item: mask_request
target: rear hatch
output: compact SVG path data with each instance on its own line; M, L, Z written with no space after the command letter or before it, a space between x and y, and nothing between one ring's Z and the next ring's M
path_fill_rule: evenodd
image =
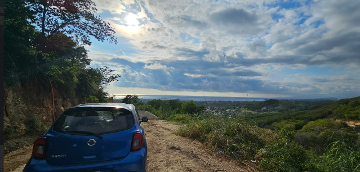
M51 131L46 135L48 144L47 147L46 159L49 164L56 165L75 165L122 159L130 153L132 137L135 131L134 118L131 112L125 109L93 108L79 108L67 111L56 121Z

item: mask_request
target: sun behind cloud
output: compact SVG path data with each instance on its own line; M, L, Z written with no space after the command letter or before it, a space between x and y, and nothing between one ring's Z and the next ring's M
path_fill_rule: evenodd
M122 25L122 27L125 31L133 33L136 32L138 32L141 26L141 25L138 19L142 18L138 15L133 13L128 13L126 17L124 18L126 23L126 25Z

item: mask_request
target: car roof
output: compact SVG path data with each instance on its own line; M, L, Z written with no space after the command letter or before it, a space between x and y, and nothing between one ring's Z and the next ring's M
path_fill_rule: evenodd
M95 108L99 107L98 108L104 107L121 108L126 109L130 111L134 114L136 114L135 107L133 104L117 103L88 103L84 104L80 104L74 107L75 108L89 108L93 107Z

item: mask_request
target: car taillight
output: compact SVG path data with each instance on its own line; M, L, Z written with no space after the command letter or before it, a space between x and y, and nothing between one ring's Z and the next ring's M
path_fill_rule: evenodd
M34 142L32 154L34 158L39 159L45 159L46 155L45 156L46 146L46 137L42 137L40 138L39 138Z
M137 133L134 133L132 141L131 150L131 151L135 151L141 149L143 140L143 137L141 133L139 132L135 132Z

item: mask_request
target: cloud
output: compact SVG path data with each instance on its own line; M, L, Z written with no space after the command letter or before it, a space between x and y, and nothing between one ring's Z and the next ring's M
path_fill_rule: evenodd
M206 29L208 26L209 25L205 22L199 21L192 18L192 16L182 15L180 16L170 17L166 17L164 21L170 24L172 24L182 28L191 27L198 29Z
M314 67L326 67L340 72L339 68L346 68L350 71L357 71L360 66L360 11L360 1L354 0L343 1L329 0L303 1L299 2L289 1L285 4L281 1L272 0L242 1L231 0L207 1L183 1L138 0L131 2L120 2L116 5L111 1L104 1L98 6L105 18L117 31L116 36L122 39L126 44L130 44L137 50L135 53L120 46L101 55L101 48L90 47L89 57L93 59L95 65L110 64L121 70L124 82L117 85L123 87L136 87L175 91L188 90L199 91L271 93L293 95L356 95L359 89L355 82L360 78L351 73L339 73L333 72L319 76L316 70L310 70ZM297 75L285 72L289 69L294 70L300 69L309 70L305 74Z
M177 48L176 51L177 51L176 55L179 56L192 57L196 57L200 58L207 54L209 54L209 51L205 49L200 50L196 51L198 50L193 50L189 48Z
M233 34L256 34L260 31L257 27L257 23L259 19L257 15L253 13L248 12L243 9L226 9L221 11L211 14L210 19L213 24L218 26L219 27L224 29Z
M145 69L158 70L162 69L160 70L165 70L170 69L167 67L168 66L162 65L159 63L155 62L155 63L149 65L145 65L144 68ZM172 67L169 68L171 69L175 69Z
M116 51L115 54L118 55L125 55L125 53L120 49Z

